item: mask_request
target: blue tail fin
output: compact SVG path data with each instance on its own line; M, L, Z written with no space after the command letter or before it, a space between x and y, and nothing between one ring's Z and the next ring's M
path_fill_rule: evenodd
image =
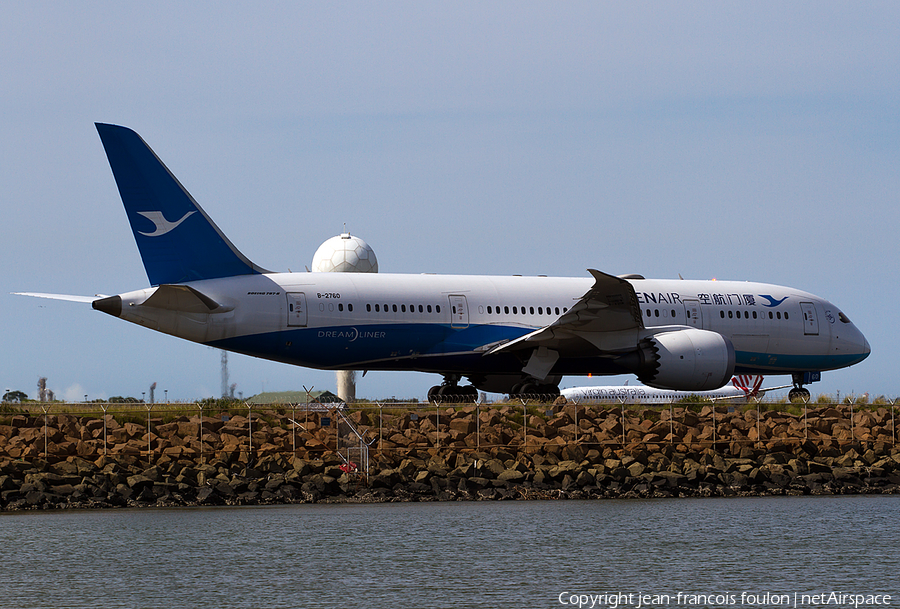
M178 283L197 280L268 272L249 261L227 238L137 133L126 127L97 123L97 128L111 167L151 285Z

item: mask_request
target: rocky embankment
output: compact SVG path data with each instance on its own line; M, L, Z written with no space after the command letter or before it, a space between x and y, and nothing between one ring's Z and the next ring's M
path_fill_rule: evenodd
M349 424L327 414L280 411L209 417L168 415L171 420L151 419L150 432L131 415L96 417L68 415L31 416L22 414L0 416L0 510L151 506L390 501L713 496L800 494L900 493L900 447L896 446L895 413L888 408L817 407L800 413L729 410L726 406L630 410L574 407L474 406L398 412L373 408L348 411L347 417L370 445L368 475L347 467L344 457L362 462L359 444Z

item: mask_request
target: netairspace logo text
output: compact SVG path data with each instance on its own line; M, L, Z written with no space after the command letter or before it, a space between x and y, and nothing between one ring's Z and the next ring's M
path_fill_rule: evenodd
M573 593L565 591L558 595L558 604L583 609L608 609L629 608L638 609L656 607L728 606L741 607L781 607L798 608L806 606L827 606L860 608L868 607L891 606L892 596L887 594L851 593L837 591L808 594L795 592L790 594L745 592L702 594L679 592L673 594L625 593L621 592L594 594Z

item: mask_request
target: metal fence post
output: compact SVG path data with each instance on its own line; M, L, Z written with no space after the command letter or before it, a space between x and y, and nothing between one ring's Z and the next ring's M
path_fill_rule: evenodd
M757 400L757 447L761 446L761 410L760 405L759 398L756 398Z
M51 407L52 406L44 406L42 403L41 407L44 413L44 438L45 442L44 451L44 458L47 459L48 457L48 413Z
M670 401L670 444L674 443L674 423L673 425L674 411L673 402Z
M203 404L197 404L199 411L199 432L198 430L199 438L198 436L199 444L199 455L201 465L204 461L203 440L203 410L204 408Z
M808 403L804 401L804 441L808 441Z
M152 404L148 404L144 406L147 409L148 417L147 433L148 437L148 463L152 463L151 434L152 436L151 425L151 411L154 405Z
M249 440L248 459L248 465L252 457L252 407L249 403L245 403L245 405L248 409L248 436Z
M890 403L891 407L892 429L893 444L896 444L896 439L897 433L896 435L895 413L894 415L895 408L894 404L896 400L891 400Z
M291 407L292 415L291 419L292 423L292 451L296 458L296 426L297 428L295 411L297 406L291 402Z
M575 434L575 438L574 438L576 445L579 440L579 433L580 431L578 425L578 403L577 400L574 404L574 414Z
M309 425L308 421L310 396L314 386L312 386L308 389L303 385L304 390L306 393L306 399L305 412L306 410L305 419L305 428L308 429Z
M383 403L377 403L379 410L379 451L382 452L383 450Z
M523 403L523 450L527 450L527 407L525 403Z
M716 408L714 403L711 407L712 408L713 430L713 447L714 449L717 441L717 427Z
M109 406L110 405L106 404L100 406L104 414L103 419L103 435L104 449L103 454L106 455L107 453L107 448L108 444L107 439L107 422L106 417Z
M480 452L480 403L476 403L476 449Z

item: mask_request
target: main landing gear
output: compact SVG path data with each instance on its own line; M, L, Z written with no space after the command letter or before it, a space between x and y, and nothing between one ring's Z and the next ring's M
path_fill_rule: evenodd
M445 403L473 403L477 401L478 397L478 391L473 385L459 386L460 376L446 376L441 385L430 388L427 395L430 402Z
M509 395L510 399L529 399L547 402L554 402L560 395L560 391L558 385L554 384L544 384L531 380L525 380L514 385L511 389Z
M794 387L789 391L788 398L791 402L798 400L806 402L810 401L810 392L802 386L805 384L820 379L820 373L803 373L801 374L793 374L792 379Z

